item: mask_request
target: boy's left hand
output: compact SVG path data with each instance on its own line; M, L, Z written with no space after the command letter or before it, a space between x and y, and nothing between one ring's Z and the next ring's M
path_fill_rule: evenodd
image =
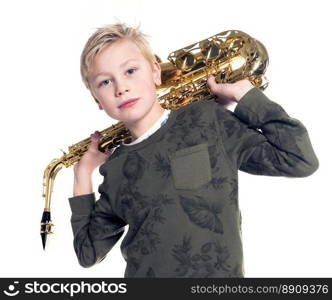
M225 106L227 106L232 102L239 102L242 97L251 89L255 87L247 78L245 79L239 80L233 83L216 83L214 75L210 75L207 80L207 84L212 94L216 95L217 97L217 101Z

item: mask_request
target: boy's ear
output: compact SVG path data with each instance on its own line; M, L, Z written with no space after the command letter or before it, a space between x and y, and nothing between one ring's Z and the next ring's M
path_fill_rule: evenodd
M98 105L99 109L102 110L103 110L103 109L96 97L94 95L92 91L90 89L90 92L93 98Z
M103 109L100 104L96 97L95 96L92 90L90 88L90 93L94 100L95 100L99 107L99 109L103 110Z
M95 102L98 104L100 110L104 110L103 109L98 100L94 97Z
M154 81L156 85L161 85L161 69L160 64L156 61L154 61L153 64L153 73Z

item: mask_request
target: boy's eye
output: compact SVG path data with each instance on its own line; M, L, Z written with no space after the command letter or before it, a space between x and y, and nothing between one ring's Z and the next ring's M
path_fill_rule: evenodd
M109 83L113 82L109 79L105 80L100 83L100 86L105 86L109 85ZM127 70L128 74L130 74L130 75L134 73L136 70L135 68L131 68Z
M133 72L137 70L133 68L131 68L126 71L130 74L131 74L135 73Z
M100 85L103 86L108 85L108 83L112 82L108 79L103 81L102 81Z

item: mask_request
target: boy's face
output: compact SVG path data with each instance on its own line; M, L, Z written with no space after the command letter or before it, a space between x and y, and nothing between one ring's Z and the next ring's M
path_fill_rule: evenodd
M111 118L122 121L126 124L134 124L153 110L158 104L156 90L156 85L161 85L161 72L160 65L156 62L151 66L135 43L128 39L123 39L115 42L103 49L96 57L92 65L89 80L92 94L101 109L105 110ZM127 107L119 107L123 102L133 98L140 98L134 105Z

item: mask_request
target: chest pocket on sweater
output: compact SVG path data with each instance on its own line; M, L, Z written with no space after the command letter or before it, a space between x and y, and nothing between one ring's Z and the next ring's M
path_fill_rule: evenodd
M211 168L209 155L208 148L208 144L199 144L197 145L178 150L170 154L170 160L172 175L174 183L176 189L196 189L208 183L211 179Z

